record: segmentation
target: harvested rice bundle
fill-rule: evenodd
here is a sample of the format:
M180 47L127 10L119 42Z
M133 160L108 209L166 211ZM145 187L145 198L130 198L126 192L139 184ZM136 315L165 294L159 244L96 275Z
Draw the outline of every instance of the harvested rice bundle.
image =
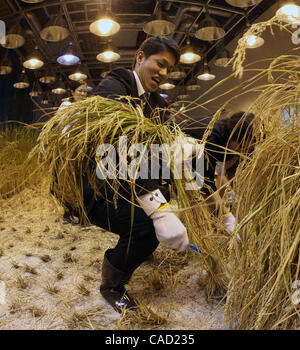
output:
M27 158L33 148L36 144L38 133L36 129L32 127L19 126L17 127L7 127L0 132L0 197L5 198L18 192L24 188L24 187L34 183L37 179L38 174L37 169L38 167L37 156Z
M55 178L53 189L58 199L62 204L66 203L82 212L82 176L87 174L90 183L97 194L96 172L97 150L99 145L111 145L117 153L124 146L121 145L122 137L126 138L125 148L129 149L131 145L140 144L145 147L142 152L150 151L152 143L172 145L177 137L185 137L184 133L176 126L171 127L168 123L163 124L159 122L159 118L155 119L145 118L140 107L133 108L130 103L126 104L97 96L71 105L57 112L45 125L39 137L39 150L42 154L43 163ZM114 168L113 165L120 165L116 159L117 164L108 164L108 172L105 179L118 191L120 173L118 167ZM134 185L138 170L138 165L136 171L121 179ZM170 166L171 173L174 167ZM108 157L109 161L114 159Z
M97 96L71 105L64 109L58 111L45 125L39 137L39 147L35 150L42 154L41 161L54 181L53 190L57 198L62 205L66 204L74 208L84 216L84 211L82 191L82 176L86 174L93 189L98 193L96 171L97 147L102 144L110 144L118 151L122 137L127 137L127 147L137 143L145 145L147 150L151 149L151 144L166 145L170 146L187 136L178 125L174 125L171 120L161 124L159 117L150 119L144 117L141 107L134 108L130 103L126 104ZM203 254L195 256L202 259L210 275L209 291L213 292L218 285L225 289L227 284L224 280L224 270L222 266L225 262L223 248L220 258L218 254L218 245L215 240L216 236L211 233L214 228L211 222L211 217L204 202L202 195L199 191L186 191L185 186L187 181L184 177L180 178L174 175L173 158L172 156L170 168L176 211L183 219L191 242L199 247ZM110 185L113 186L117 196L120 183L117 175L115 179L108 179ZM126 179L134 189L135 183L135 176ZM210 251L215 253L209 259ZM129 97L128 102L132 102Z
M239 328L248 329L299 329L300 325L299 301L293 301L295 281L300 281L300 261L299 257L300 241L300 125L298 118L298 123L293 122L286 124L282 124L257 145L252 160L239 167L234 186L234 191L239 199L236 211L239 224L237 230L242 239L242 243L235 246L234 253L235 267L227 295L226 312L228 320L233 324L237 322Z

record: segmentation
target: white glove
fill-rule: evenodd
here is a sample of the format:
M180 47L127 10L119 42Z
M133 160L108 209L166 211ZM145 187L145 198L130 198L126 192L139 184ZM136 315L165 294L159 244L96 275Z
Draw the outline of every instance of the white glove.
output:
M236 222L235 218L231 212L227 214L222 215L224 216L224 224L227 230L231 233L233 233L235 226L235 220Z
M138 198L138 201L142 208L148 216L152 219L158 241L164 244L169 247L175 249L178 253L186 249L189 243L189 240L187 235L187 231L185 227L178 217L173 213L171 211L170 207L161 192L157 189Z

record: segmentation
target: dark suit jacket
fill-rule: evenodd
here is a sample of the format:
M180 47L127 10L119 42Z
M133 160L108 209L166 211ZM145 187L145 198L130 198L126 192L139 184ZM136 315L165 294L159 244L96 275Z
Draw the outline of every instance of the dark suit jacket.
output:
M94 93L94 94L113 99L115 99L121 96L130 96L134 98L139 98L137 86L135 78L133 72L127 69L123 68L118 68L111 71L98 85ZM166 119L163 109L167 106L165 101L158 92L152 92L145 103L144 112L145 116L150 117L153 112L155 108L159 108L160 116L162 121ZM139 103L137 99L137 103Z

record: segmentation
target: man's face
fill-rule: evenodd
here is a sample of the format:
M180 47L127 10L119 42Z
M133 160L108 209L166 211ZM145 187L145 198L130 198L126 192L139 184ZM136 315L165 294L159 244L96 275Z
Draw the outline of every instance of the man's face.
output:
M152 55L147 58L142 50L137 53L136 60L135 71L136 71L140 79L142 85L146 92L153 92L157 90L161 84L167 80L169 73L173 70L175 63L175 58L173 54L168 51L163 51L159 53Z

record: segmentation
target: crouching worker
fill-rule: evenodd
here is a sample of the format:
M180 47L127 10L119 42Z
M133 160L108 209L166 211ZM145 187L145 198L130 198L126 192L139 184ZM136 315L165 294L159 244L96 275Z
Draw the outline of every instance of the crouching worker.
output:
M119 239L115 247L105 252L102 268L102 279L100 289L102 296L120 313L125 306L132 310L136 309L136 303L128 294L125 288L133 273L155 250L160 242L180 252L188 246L188 238L186 229L179 219L171 212L164 194L157 180L148 179L136 181L135 186L136 195L125 180L119 188L116 201L114 191L107 181L100 181L99 188L100 196L95 197L94 192L85 178L83 184L83 194L85 207L89 222L119 235ZM146 117L151 118L152 113L157 107L163 109L167 105L157 91L160 84L166 81L169 73L178 61L179 55L177 44L171 39L156 37L151 37L142 43L141 47L137 50L132 71L122 68L114 70L100 83L96 89L95 94L113 99L125 96L130 96L136 98L143 98L146 94L146 100L144 112Z
M242 112L238 112L227 118L223 118L215 122L213 129L207 140L204 153L204 185L201 190L206 198L207 205L212 213L216 215L222 215L224 225L226 230L231 234L234 230L236 221L234 216L230 210L230 207L224 203L216 184L216 167L218 162L222 162L229 180L234 177L241 155L252 152L252 121L255 115ZM185 129L186 132L196 139L201 139L203 135L203 130L194 126L193 129Z

